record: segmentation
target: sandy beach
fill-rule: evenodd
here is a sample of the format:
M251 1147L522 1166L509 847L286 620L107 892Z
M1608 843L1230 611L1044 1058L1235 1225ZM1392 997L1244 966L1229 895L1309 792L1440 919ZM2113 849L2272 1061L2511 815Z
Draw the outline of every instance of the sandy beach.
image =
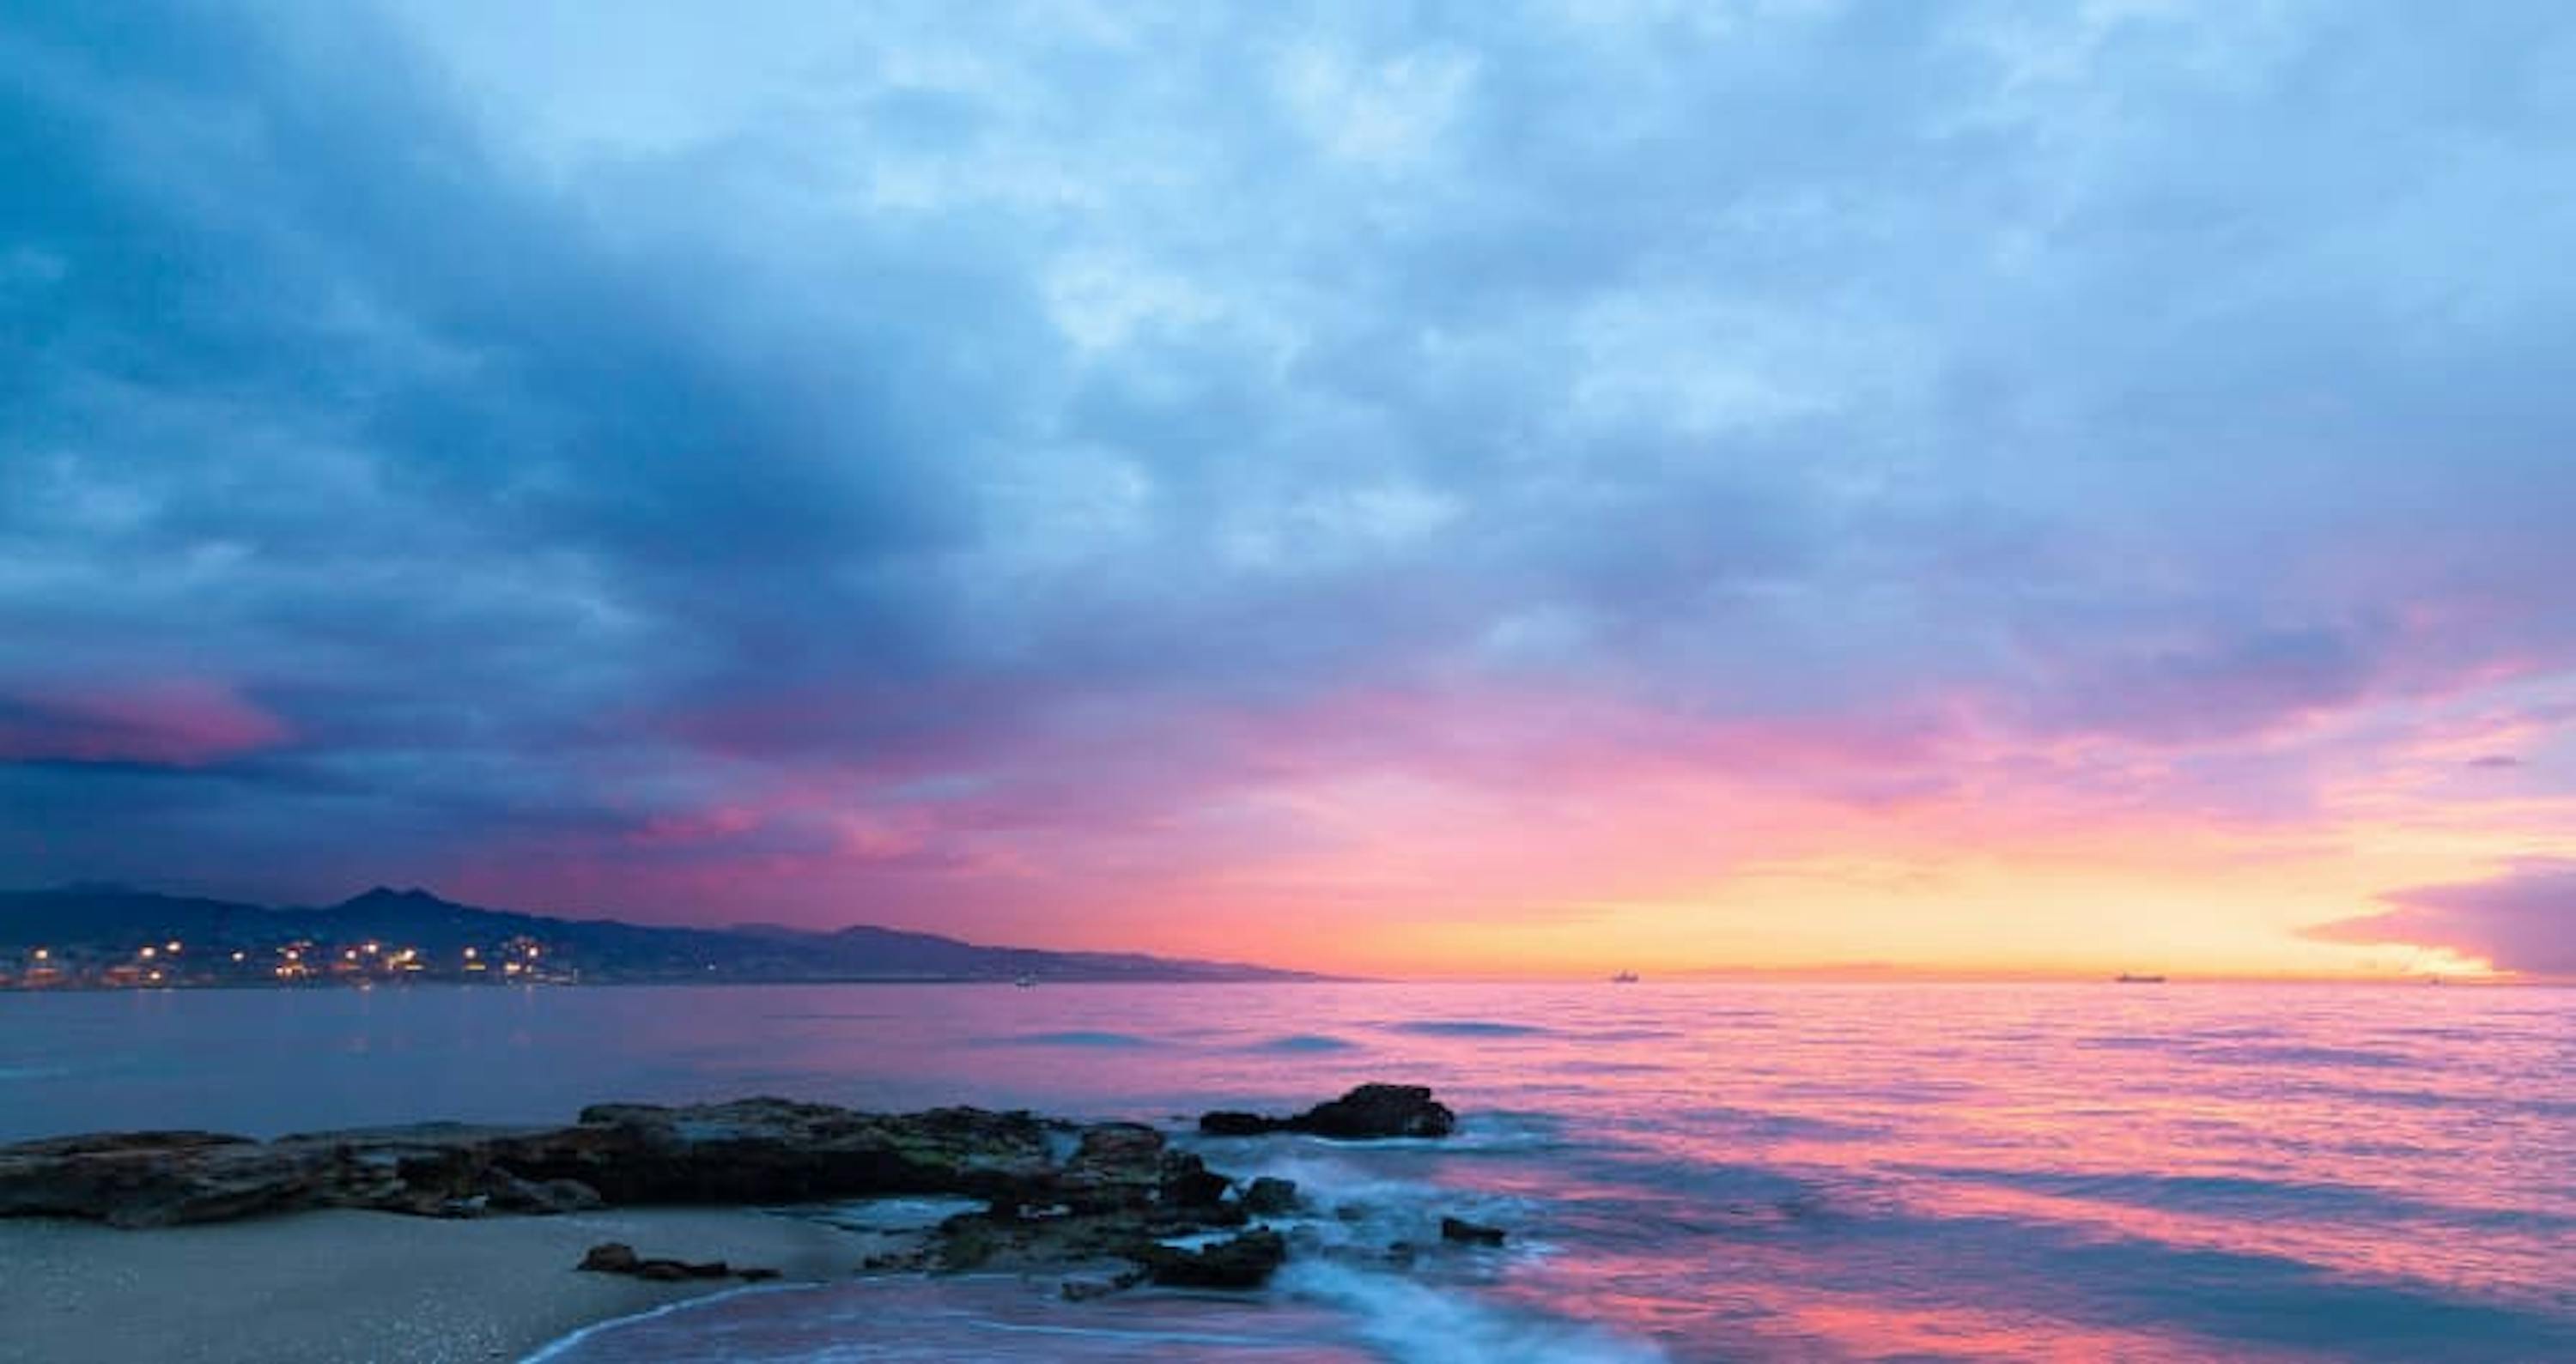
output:
M737 1282L664 1284L573 1269L589 1245L622 1240L642 1253L777 1269L786 1283L844 1278L885 1239L786 1217L739 1209L638 1209L559 1216L442 1220L363 1211L320 1211L242 1222L139 1231L52 1220L0 1221L0 1360L10 1364L341 1364L516 1360L585 1325L740 1286Z

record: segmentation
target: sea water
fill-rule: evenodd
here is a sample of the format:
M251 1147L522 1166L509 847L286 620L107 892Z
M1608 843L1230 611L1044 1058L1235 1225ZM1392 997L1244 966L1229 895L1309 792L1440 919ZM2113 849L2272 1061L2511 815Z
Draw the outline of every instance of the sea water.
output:
M892 986L304 991L0 996L0 1140L97 1128L204 1127L261 1134L426 1118L554 1122L594 1099L693 1100L771 1093L881 1109L965 1102L1187 1126L1206 1107L1296 1108L1368 1079L1432 1084L1463 1118L1454 1139L1341 1145L1294 1137L1193 1141L1222 1170L1296 1178L1313 1205L1288 1227L1303 1251L1269 1290L1244 1296L1145 1291L1069 1304L1046 1278L885 1279L747 1293L594 1329L549 1351L548 1361L1230 1360L1316 1362L1937 1359L2576 1360L2576 991L2276 986L1662 984L1629 985ZM1442 1246L1443 1214L1506 1227L1500 1249Z

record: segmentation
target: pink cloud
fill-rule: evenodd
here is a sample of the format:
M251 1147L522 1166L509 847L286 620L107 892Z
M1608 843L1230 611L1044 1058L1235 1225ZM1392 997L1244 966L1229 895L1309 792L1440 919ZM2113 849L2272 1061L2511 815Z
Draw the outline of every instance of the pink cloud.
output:
M277 746L290 736L283 720L243 698L229 685L196 679L167 679L83 690L53 689L0 696L0 761L54 761L195 767Z
M2529 859L2513 863L2505 873L2484 881L2411 888L2383 897L2393 909L2314 928L2309 935L2323 940L2375 944L2397 943L2446 948L2463 955L2481 958L2502 969L2541 975L2576 975L2576 860Z

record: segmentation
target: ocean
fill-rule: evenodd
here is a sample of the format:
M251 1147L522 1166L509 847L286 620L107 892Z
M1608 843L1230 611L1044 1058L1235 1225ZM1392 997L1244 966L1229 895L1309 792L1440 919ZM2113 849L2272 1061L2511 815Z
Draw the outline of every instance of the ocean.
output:
M980 1360L1507 1361L2576 1359L2576 990L2258 985L1658 983L1627 985L854 986L0 994L0 1140L105 1128L200 1127L256 1134L414 1120L560 1121L594 1100L688 1101L767 1093L882 1109L962 1102L1172 1124L1213 1106L1295 1110L1367 1079L1431 1084L1462 1116L1452 1140L1336 1145L1292 1136L1194 1142L1220 1170L1295 1178L1318 1206L1293 1229L1306 1252L1257 1296L1139 1292L1068 1304L1050 1281L897 1279L740 1293L593 1330L540 1356L553 1364ZM1500 1249L1442 1247L1443 1214L1508 1228ZM1394 1240L1422 1248L1407 1264L1379 1253Z

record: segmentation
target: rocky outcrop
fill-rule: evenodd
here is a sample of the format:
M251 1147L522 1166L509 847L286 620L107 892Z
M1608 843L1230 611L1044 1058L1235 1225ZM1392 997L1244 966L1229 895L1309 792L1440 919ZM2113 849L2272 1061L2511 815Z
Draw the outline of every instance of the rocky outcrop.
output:
M1429 1087L1372 1083L1359 1086L1338 1099L1317 1105L1293 1117L1277 1118L1237 1111L1211 1111L1202 1116L1198 1125L1203 1134L1217 1136L1247 1136L1278 1132L1294 1132L1341 1140L1444 1137L1455 1131L1455 1113L1435 1100Z
M1173 1149L1161 1131L1134 1123L1069 1124L1027 1114L952 1107L892 1116L771 1098L692 1106L606 1105L586 1109L572 1126L516 1128L436 1124L255 1139L200 1132L101 1134L0 1146L0 1216L55 1216L143 1228L314 1208L361 1208L427 1216L541 1215L620 1205L801 1203L901 1195L968 1196L985 1207L944 1221L922 1247L874 1267L940 1270L1109 1266L1107 1276L1066 1281L1069 1297L1140 1283L1235 1289L1263 1283L1287 1256L1286 1238L1252 1220L1286 1215L1299 1205L1294 1183L1264 1176L1241 1187L1194 1152ZM1289 1119L1209 1113L1202 1131L1295 1131L1345 1139L1446 1135L1455 1118L1422 1087L1369 1085ZM584 1257L581 1269L662 1279L766 1277L767 1271L636 1255L632 1247L606 1242Z
M330 1165L324 1152L202 1132L142 1132L61 1138L0 1147L0 1216L51 1216L102 1221L125 1228L224 1220L307 1205L326 1187Z
M1439 1228L1442 1239L1447 1242L1472 1245L1499 1246L1505 1243L1506 1233L1503 1229L1450 1216L1443 1216L1440 1221Z
M585 1109L574 1127L496 1139L487 1144L489 1158L525 1180L578 1180L612 1203L777 1203L901 1194L939 1194L989 1198L1013 1198L1054 1177L1048 1142L1051 1124L1026 1112L994 1113L972 1108L946 1108L905 1115L870 1114L831 1106L765 1098L681 1108L608 1104Z
M640 1257L627 1243L609 1242L592 1246L575 1268L581 1271L624 1275L659 1282L737 1278L747 1281L763 1281L780 1278L778 1270L763 1268L737 1268L724 1261L690 1262L675 1259Z
M1276 1230L1261 1227L1193 1250L1158 1244L1147 1248L1138 1256L1152 1282L1161 1286L1248 1290L1264 1284L1287 1259L1287 1239Z
M267 1142L209 1133L151 1132L62 1138L0 1147L0 1216L61 1216L139 1227L210 1221L303 1208L352 1207L437 1216L556 1213L612 1204L777 1203L904 1194L959 1195L1002 1200L1053 1193L1058 1173L1048 1154L1049 1123L1028 1114L953 1108L886 1116L768 1098L677 1108L621 1104L587 1109L573 1126L547 1129L489 1128L449 1124L290 1136ZM1149 1185L1162 1178L1158 1163L1142 1175Z
M1262 1175L1253 1179L1243 1192L1242 1203L1245 1211L1252 1216L1282 1216L1293 1212L1299 1204L1298 1186L1293 1180Z

